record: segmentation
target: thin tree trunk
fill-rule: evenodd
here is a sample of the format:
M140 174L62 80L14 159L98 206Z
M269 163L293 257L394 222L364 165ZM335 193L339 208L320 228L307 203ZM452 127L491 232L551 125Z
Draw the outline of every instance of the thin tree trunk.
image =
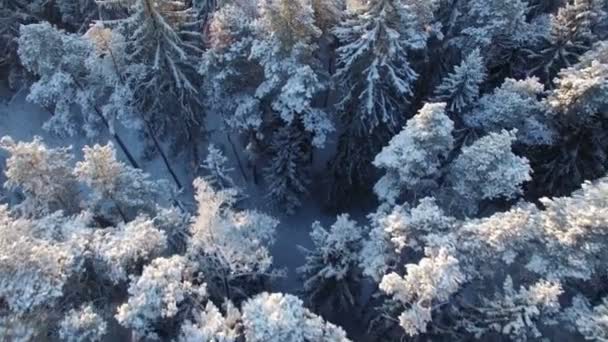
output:
M234 154L237 161L238 166L241 173L245 181L248 182L248 178L245 171L243 167L237 151L236 147L233 142L229 133L227 133L226 136L229 143L230 144Z
M172 168L167 157L162 148L151 125L148 121L138 110L137 113L140 117L140 118L144 123L149 135L152 139L156 149L160 155L166 167L177 186L179 190L183 189L182 183L179 180L176 174ZM118 67L118 65L114 56L112 49L108 49L115 71L121 82L124 86L125 81L123 76Z
M110 134L114 139L129 161L134 168L140 168L138 164L135 159L126 146L120 137L114 132L110 128L109 123L97 106L97 105L92 103L94 111L101 120L104 125L108 130ZM84 92L84 88L80 84L74 77L72 77L75 83L80 90Z

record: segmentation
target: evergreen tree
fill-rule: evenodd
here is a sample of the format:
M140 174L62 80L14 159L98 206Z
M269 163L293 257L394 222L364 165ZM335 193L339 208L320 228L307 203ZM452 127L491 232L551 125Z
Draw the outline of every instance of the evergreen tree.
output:
M306 257L306 264L298 268L298 271L305 280L304 285L304 290L307 298L314 307L319 307L327 312L333 313L353 308L357 301L358 287L360 279L360 274L358 268L358 255L362 240L362 231L355 221L350 220L348 214L337 216L336 222L327 230L318 222L313 223L311 235L314 246L312 250L300 246Z
M598 39L593 31L593 27L597 22L597 18L601 16L601 12L596 4L595 0L568 0L563 7L560 7L557 13L551 15L551 29L550 34L543 42L543 44L528 52L533 60L536 60L536 64L530 71L531 73L540 72L550 83L561 68L569 66L575 63L582 54L591 48L592 44Z
M54 28L48 23L27 25L20 27L19 46L18 53L24 67L39 78L31 87L27 99L52 112L52 117L44 124L44 128L56 134L72 136L84 131L88 137L96 137L101 130L107 129L134 168L139 166L127 147L115 130L113 117L114 109L127 103L124 98L131 96L125 87L114 93L105 104L107 90L105 82L97 82L92 75L91 67L97 66L95 56L99 53L93 41L86 37L67 34Z
M90 108L96 103L85 87L87 71L85 64L85 60L92 50L92 45L86 40L76 36L67 34L54 28L48 22L39 24L32 24L20 27L19 46L18 52L21 62L28 71L40 78L32 85L27 99L52 111L54 115L45 124L45 128L53 132L72 136L80 131L79 121L83 122L85 131L91 136L99 132L102 118ZM80 106L81 111L75 111L73 106ZM82 115L74 118L74 113Z
M34 141L27 143L22 142L16 143L9 137L3 137L0 141L0 147L9 153L6 165L5 173L7 180L4 185L9 190L20 190L26 198L18 207L25 215L38 216L51 213L57 210L62 210L69 214L78 211L78 201L79 197L76 180L72 173L72 156L69 148L48 148L39 137L34 137Z
M212 185L220 190L227 189L236 189L236 186L230 174L235 170L227 166L228 160L225 156L222 151L217 148L211 143L208 147L208 153L202 166L208 173L206 180Z
M63 340L71 342L83 342L88 341L97 342L101 340L107 332L107 323L97 310L93 307L92 303L87 305L84 305L76 310L74 309L70 310L61 322L60 327L59 335Z
M229 189L216 192L208 183L201 179L197 179L194 183L198 205L197 215L190 227L190 236L187 255L196 263L197 267L205 276L211 298L241 299L246 297L269 277L277 276L277 272L272 269L272 256L269 251L269 247L274 243L275 228L279 224L274 218L255 211L247 211L237 212L231 207L236 199L234 190Z
M409 51L424 48L428 37L423 16L416 12L417 7L400 1L383 0L366 2L363 7L341 23L333 31L339 42L337 68L335 83L339 85L342 92L341 99L336 106L344 127L330 171L332 182L330 193L331 200L336 203L346 198L350 188L364 187L370 180L371 172L369 164L373 157L386 142L390 132L394 132L403 122L403 110L413 92L412 87L417 75L410 64Z
M116 318L120 324L134 330L137 336L157 339L169 337L163 335L162 326L170 326L170 322L179 318L180 313L197 304L206 298L206 292L204 284L197 284L191 267L187 259L181 256L173 256L169 258L157 258L145 267L140 277L134 279L129 286L129 301L118 307Z
M378 181L374 189L379 199L393 203L403 191L408 190L415 192L419 190L423 191L432 184L439 174L439 170L453 148L454 139L452 135L454 124L445 113L446 103L438 103L434 104L427 104L409 121L401 132L391 139L388 146L383 149L376 157L373 163L376 167L387 170L386 175Z
M531 180L531 168L527 159L516 155L511 151L512 143L516 140L515 131L508 132L504 130L499 133L492 133L479 139L470 146L464 147L459 155L450 166L449 177L452 187L462 200L457 204L463 206L465 211L475 213L479 204L482 200L507 199L515 198L522 193L522 184Z
M278 293L271 294L264 292L243 303L242 312L244 335L247 341L256 342L279 342L286 341L301 342L314 341L345 342L350 341L342 329L328 322L324 321L322 317L316 315L304 307L302 301L293 295Z
M538 187L549 194L561 195L570 193L574 189L578 188L583 181L595 179L603 175L606 171L605 167L608 154L608 137L605 132L607 122L602 114L608 107L608 98L605 90L608 83L608 43L600 42L590 51L583 55L576 65L562 70L555 82L556 87L549 95L546 101L551 111L554 124L557 128L557 139L553 148L539 156L535 161L538 175Z
M479 49L474 49L461 63L461 64L455 67L453 72L444 78L442 82L435 90L436 100L447 102L449 111L457 113L461 113L475 102L479 96L480 86L484 81L486 77L486 72L483 59Z
M210 21L208 38L209 42L209 48L205 53L198 72L205 77L203 87L206 99L205 104L211 112L217 112L229 129L240 133L256 132L262 129L262 111L259 100L255 98L255 91L264 78L264 70L254 61L249 58L254 38L253 17L246 12L242 7L231 4L227 4L216 11Z
M502 85L489 94L484 95L477 103L475 107L464 115L464 121L466 125L488 132L497 132L503 129L510 130L517 129L517 141L526 145L549 145L555 141L556 135L547 106L541 99L545 92L544 87L537 78L530 78L523 80L516 80L507 78Z
M310 182L308 171L307 159L310 147L307 146L308 140L300 128L296 125L290 125L285 127L281 127L274 137L270 149L271 159L268 166L264 170L264 174L268 187L269 192L268 196L277 204L285 209L288 213L293 214L297 208L301 206L301 197L308 192L306 187Z
M97 209L102 215L106 215L112 218L117 216L127 222L139 213L155 214L157 204L168 204L171 198L171 190L166 181L157 181L151 180L149 175L138 169L130 167L117 159L116 152L112 144L108 143L104 146L96 145L92 147L87 146L83 147L84 160L77 163L74 172L78 180L89 186L92 191L90 206Z
M201 23L196 17L196 12L183 1L153 0L135 0L124 3L119 0L102 1L103 6L119 5L124 6L130 15L126 18L114 21L110 20L101 22L112 27L125 37L125 49L127 67L121 72L125 81L133 92L134 104L143 114L147 123L152 126L153 132L147 134L162 134L178 145L188 142L195 151L204 121L204 117L198 92L200 88L200 79L197 75L195 66L202 53ZM197 153L192 156L196 162Z

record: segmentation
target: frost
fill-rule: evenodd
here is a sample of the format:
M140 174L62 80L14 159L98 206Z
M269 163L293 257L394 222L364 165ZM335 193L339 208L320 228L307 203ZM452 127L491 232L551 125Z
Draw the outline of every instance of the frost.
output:
M242 315L245 339L251 342L282 342L287 341L296 342L315 341L344 342L349 341L341 328L327 322L304 307L302 301L293 295L277 293L262 293L244 303L242 309Z

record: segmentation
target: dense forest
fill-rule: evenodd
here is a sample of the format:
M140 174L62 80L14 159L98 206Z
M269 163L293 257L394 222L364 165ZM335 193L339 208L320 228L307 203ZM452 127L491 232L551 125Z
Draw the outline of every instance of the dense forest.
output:
M344 342L348 341L608 341L608 0L0 0L0 341Z

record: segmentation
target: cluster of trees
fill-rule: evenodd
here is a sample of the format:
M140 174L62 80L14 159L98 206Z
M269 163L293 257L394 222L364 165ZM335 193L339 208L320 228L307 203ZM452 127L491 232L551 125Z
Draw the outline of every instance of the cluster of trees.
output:
M38 138L26 143L3 138L0 147L8 153L5 170L8 204L0 207L0 335L25 340L45 335L73 341L97 340L123 326L136 338L193 341L348 341L344 330L331 323L345 312L370 326L365 338L390 341L411 338L470 340L478 338L525 340L570 333L592 340L608 340L606 270L608 255L608 145L608 0L223 0L80 0L0 0L0 68L11 85L26 85L29 99L53 113L44 128L58 135L110 135L131 165L118 161L113 143L83 148L83 159L75 164L68 148L49 148ZM317 222L311 228L312 247L302 249L306 262L297 270L303 279L302 297L272 292L272 280L284 273L274 267L270 250L278 220L259 212L237 208L243 194L232 178L227 156L211 143L203 154L209 122L219 123L239 158L244 155L254 183L262 180L270 198L289 214L295 212L308 195L315 161L322 149L334 152L323 174L327 185L327 205L342 210L363 198L375 196L379 205L364 224L343 213L329 229ZM152 179L142 171L118 132L135 129L149 146L148 153L158 153L176 185ZM184 153L206 176L195 180L197 211L189 214L172 195L183 187L170 160L173 153ZM239 154L230 136L238 136L243 152Z

